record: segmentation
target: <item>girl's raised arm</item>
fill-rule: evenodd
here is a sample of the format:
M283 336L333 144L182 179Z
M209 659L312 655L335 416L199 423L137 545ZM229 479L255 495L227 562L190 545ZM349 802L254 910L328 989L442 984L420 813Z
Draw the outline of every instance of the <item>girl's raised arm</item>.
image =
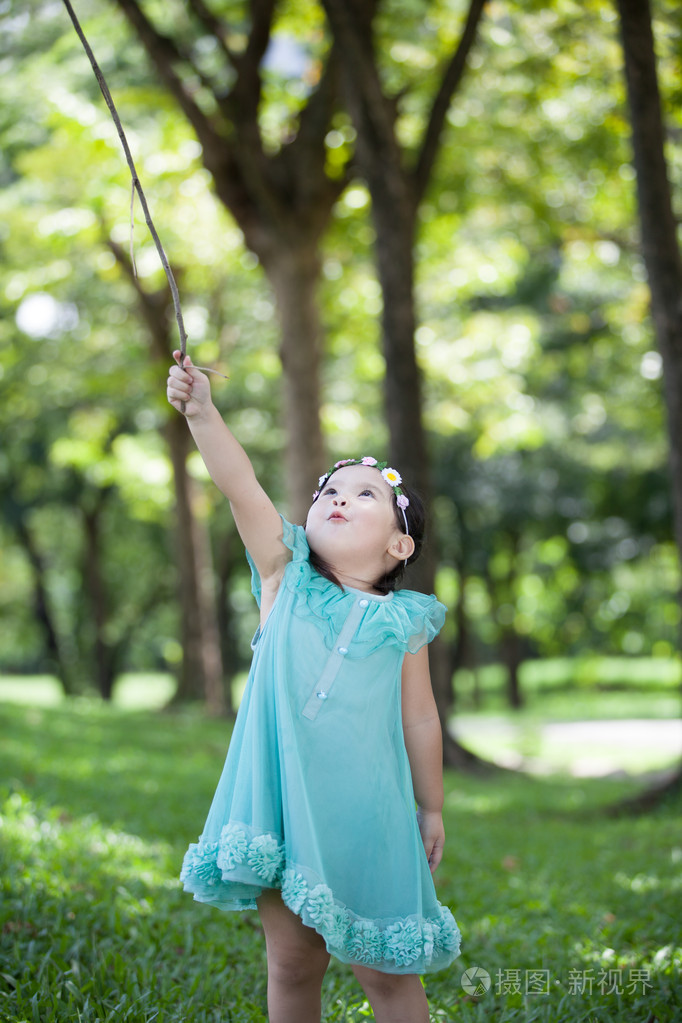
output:
M186 356L185 367L171 366L167 383L167 399L179 412L184 401L184 412L191 432L212 479L229 501L238 531L255 564L265 589L276 585L291 555L282 542L282 525L280 517L271 501L259 483L247 454L231 432L212 402L208 378L191 364L191 360ZM180 351L173 353L177 359L180 355Z

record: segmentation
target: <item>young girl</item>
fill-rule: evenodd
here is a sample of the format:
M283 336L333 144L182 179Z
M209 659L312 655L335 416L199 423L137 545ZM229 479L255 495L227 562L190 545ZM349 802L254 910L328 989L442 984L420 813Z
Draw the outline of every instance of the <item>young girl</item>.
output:
M331 954L352 967L380 1023L429 1023L428 1006L419 974L447 967L459 953L459 931L450 911L437 901L431 874L440 862L444 841L441 731L429 677L427 645L442 626L445 608L434 597L394 587L406 564L418 555L423 533L423 511L417 496L404 486L398 473L368 457L338 463L321 477L304 527L291 525L278 514L255 477L249 459L212 404L208 379L187 361L170 369L166 392L171 405L183 412L210 474L229 502L253 572L252 589L260 607L260 625L253 641L253 663L219 784L202 835L185 855L181 879L196 899L230 911L257 907L264 928L268 963L268 1006L270 1023L320 1023L322 982Z

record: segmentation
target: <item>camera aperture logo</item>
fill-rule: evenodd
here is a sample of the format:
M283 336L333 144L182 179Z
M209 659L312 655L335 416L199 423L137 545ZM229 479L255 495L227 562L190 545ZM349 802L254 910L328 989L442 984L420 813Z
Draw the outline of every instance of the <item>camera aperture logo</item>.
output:
M461 985L464 991L468 994L477 997L484 995L490 989L491 983L491 979L489 973L481 967L473 966L468 969L462 974L461 981Z

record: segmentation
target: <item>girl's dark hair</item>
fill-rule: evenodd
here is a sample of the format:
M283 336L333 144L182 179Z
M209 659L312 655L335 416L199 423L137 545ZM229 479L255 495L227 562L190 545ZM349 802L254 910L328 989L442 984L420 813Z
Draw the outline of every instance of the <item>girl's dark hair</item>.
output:
M409 558L398 562L392 570L374 583L376 590L383 595L395 590L403 576L407 565L412 564L419 556L423 546L425 534L425 510L422 500L416 491L402 482L401 489L409 501L408 507L404 509L409 533L414 542L414 551ZM321 575L341 588L343 588L330 567L318 554L311 549L309 559L311 566ZM398 506L395 494L393 494L393 505L396 523L401 532L405 532L405 523L402 510Z

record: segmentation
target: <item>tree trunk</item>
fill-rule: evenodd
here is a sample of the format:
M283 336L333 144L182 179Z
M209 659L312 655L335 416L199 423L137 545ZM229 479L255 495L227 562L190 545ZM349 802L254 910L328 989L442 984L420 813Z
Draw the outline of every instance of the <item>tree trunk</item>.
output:
M653 320L663 363L663 381L668 423L676 543L682 558L682 264L665 155L665 134L658 83L654 41L649 0L616 0L620 21L627 91L629 102L641 232L641 246L650 289ZM676 777L661 790L660 797L682 789L682 767ZM643 800L642 807L648 808L653 800Z
M490 573L488 564L485 571L485 581L490 600L492 614L499 626L499 639L497 645L499 660L506 671L506 686L508 703L511 709L520 709L524 703L519 680L519 670L521 662L521 647L520 638L512 626L500 623L500 610L503 604L512 604L514 600L513 586L514 582L514 562L517 555L518 537L512 537L510 555L512 559L507 577L495 580Z
M102 554L100 538L100 525L101 503L98 499L96 505L83 511L83 520L85 541L84 552L83 575L84 590L87 595L92 627L94 631L92 647L94 680L102 700L111 701L116 674L116 652L114 646L106 638L107 625L109 620L108 602L102 568Z
M429 513L433 496L422 410L421 372L417 362L414 342L416 322L414 282L415 202L407 193L404 180L394 166L392 175L387 167L382 180L368 178L376 236L376 253L377 269L383 297L382 338L386 370L384 385L386 416L390 433L390 461L416 487L423 499L427 512L427 533L433 529L433 519ZM448 766L468 769L483 762L461 746L448 730L453 708L453 666L448 645L438 636L430 643L429 656L433 689L443 732L444 761ZM429 593L435 590L436 544L425 543L420 560L408 569L408 582L418 590Z
M19 518L17 525L17 533L29 561L32 577L35 616L44 636L48 662L59 682L65 695L73 695L77 692L72 674L63 651L56 622L51 611L46 581L46 566L24 517L25 511Z
M207 524L197 514L194 482L187 471L186 462L190 446L190 436L185 422L180 416L174 416L168 422L165 432L172 464L176 506L177 549L179 570L178 583L179 592L181 641L183 657L175 701L204 699L209 713L216 715L223 714L226 709L213 577Z
M519 671L521 663L521 645L519 636L512 628L503 630L499 647L502 661L507 673L507 696L509 707L513 710L520 710L524 704L519 678Z
M187 458L192 445L187 425L182 417L173 413L163 431L172 465L176 508L176 542L178 573L178 591L181 613L180 626L183 657L175 701L204 699L210 713L217 715L225 713L226 708L223 681L223 672L211 551L207 524L198 517L193 482L187 471ZM170 331L172 301L169 289L165 287L157 292L146 291L134 273L128 255L118 243L109 237L106 242L127 276L137 295L139 312L146 325L152 361L165 367L171 362L173 346Z
M433 167L450 101L462 77L467 55L474 41L485 0L471 0L462 38L442 72L416 158L404 152L396 133L397 102L384 93L378 69L372 23L377 4L368 0L323 0L343 66L344 89L348 108L357 132L357 154L359 169L366 180L372 200L372 215L376 232L376 266L383 297L382 340L386 367L384 388L386 415L390 433L390 461L420 491L427 509L431 506L432 491L422 413L421 376L415 353L414 241L417 211ZM476 758L460 747L446 728L452 705L451 657L438 636L430 648L433 687L443 730L444 759L450 766L466 766ZM436 565L434 549L426 545L421 558L409 572L409 584L427 592L433 591Z
M272 286L281 330L280 354L283 367L284 415L284 428L288 441L285 454L285 481L288 498L288 515L294 523L304 524L317 479L327 466L319 419L320 392L321 330L316 295L320 269L317 247L310 245L297 248L281 247L271 253L264 268Z
M233 615L229 605L229 593L235 561L235 547L239 546L240 558L242 548L236 531L225 530L220 538L215 559L218 584L217 593L217 621L219 633L224 676L226 683L226 698L228 712L232 715L236 713L232 684L239 667L237 652L237 638Z
M459 577L459 599L455 608L456 636L454 653L452 657L452 672L453 680L459 668L466 668L471 671L473 679L472 703L475 710L480 710L482 705L479 667L477 661L477 653L468 614L466 608L465 591L467 579L463 569L458 565ZM452 710L454 710L458 699L458 694L453 682Z
M382 339L386 370L384 381L385 407L390 436L390 458L422 494L428 508L431 504L431 483L422 415L422 395L421 372L417 362L414 342L416 321L414 287L414 216L407 197L399 195L398 182L381 190L377 181L372 200L373 219L376 231L376 258L378 275L384 301L382 316Z
M627 87L631 118L632 138L641 230L641 247L650 287L653 319L664 368L664 390L667 409L675 519L675 532L678 548L682 554L682 259L677 239L677 226L673 210L671 192L664 151L665 138L657 76L653 34L648 0L617 0L620 15Z

